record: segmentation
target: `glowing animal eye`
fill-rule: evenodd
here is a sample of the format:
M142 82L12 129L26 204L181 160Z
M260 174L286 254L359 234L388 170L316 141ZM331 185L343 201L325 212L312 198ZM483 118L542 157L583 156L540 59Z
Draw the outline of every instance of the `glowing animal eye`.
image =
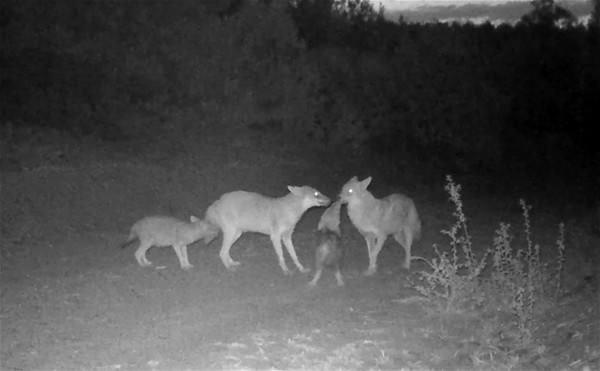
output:
M349 193L353 193L353 189L349 189L348 192Z
M319 193L318 192L314 192L314 196L317 197L319 196Z

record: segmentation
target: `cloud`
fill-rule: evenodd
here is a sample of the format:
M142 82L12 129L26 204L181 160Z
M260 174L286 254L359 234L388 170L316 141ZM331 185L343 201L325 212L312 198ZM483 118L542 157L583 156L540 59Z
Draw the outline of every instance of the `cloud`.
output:
M466 1L441 0L427 1L401 0L386 0L385 2L390 4L396 6L396 10L392 7L386 7L385 15L388 19L397 20L400 15L408 22L424 22L438 20L471 20L475 23L476 20L488 20L493 23L502 22L514 22L520 19L521 16L529 12L532 8L529 1L510 1L499 2L494 0ZM583 18L591 13L592 6L589 1L575 0L568 0L564 1L557 1L557 3L569 10L578 18ZM398 8L399 3L404 3L405 8Z

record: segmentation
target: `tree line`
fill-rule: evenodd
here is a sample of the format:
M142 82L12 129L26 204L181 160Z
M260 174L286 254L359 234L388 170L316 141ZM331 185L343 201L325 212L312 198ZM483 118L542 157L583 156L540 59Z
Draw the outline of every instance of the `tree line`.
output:
M383 12L364 0L226 1L163 0L131 1L5 0L0 6L3 41L2 56L1 123L54 127L80 135L108 136L121 130L115 123L125 112L138 111L159 115L175 110L192 110L202 117L216 117L224 111L237 110L246 120L238 126L269 120L326 145L350 146L391 156L427 155L445 157L458 154L469 159L477 168L494 167L501 163L547 171L551 167L569 172L593 174L600 164L592 133L600 87L600 37L597 1L588 27L570 22L569 14L549 0L534 0L531 11L517 25L415 24L385 20Z

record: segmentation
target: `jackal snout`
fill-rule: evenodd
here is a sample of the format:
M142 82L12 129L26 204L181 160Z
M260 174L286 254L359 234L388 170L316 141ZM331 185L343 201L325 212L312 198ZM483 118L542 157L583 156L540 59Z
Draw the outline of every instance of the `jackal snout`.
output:
M310 189L308 193L306 194L305 199L308 204L312 207L313 206L327 206L331 203L331 199L318 191L314 189Z

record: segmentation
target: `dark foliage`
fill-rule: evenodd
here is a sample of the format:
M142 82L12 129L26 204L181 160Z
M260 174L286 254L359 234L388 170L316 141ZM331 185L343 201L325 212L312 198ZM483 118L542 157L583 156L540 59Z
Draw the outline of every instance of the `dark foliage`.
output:
M560 6L555 4L554 0L535 0L531 1L534 10L532 10L521 18L521 22L527 25L538 25L550 27L556 25L569 26L573 25L576 20L575 16L568 10Z
M591 17L589 24L590 27L594 28L596 32L600 32L600 0L592 0L593 6Z
M479 172L491 168L528 173L536 168L541 180L559 173L578 179L593 176L600 167L600 160L593 135L600 84L600 41L597 27L555 27L556 18L570 18L544 0L517 26L393 23L384 19L381 12L362 0L295 0L288 4L276 1L229 1L161 0L133 1L5 0L0 3L0 24L3 34L0 121L4 123L49 126L82 134L94 133L104 137L119 136L123 128L115 124L127 113L141 111L162 115L175 109L195 109L202 118L235 111L245 122L226 122L225 125L246 125L263 122L276 122L329 144L347 145L398 158L438 162L440 167L455 166L458 159L467 161L460 169Z

